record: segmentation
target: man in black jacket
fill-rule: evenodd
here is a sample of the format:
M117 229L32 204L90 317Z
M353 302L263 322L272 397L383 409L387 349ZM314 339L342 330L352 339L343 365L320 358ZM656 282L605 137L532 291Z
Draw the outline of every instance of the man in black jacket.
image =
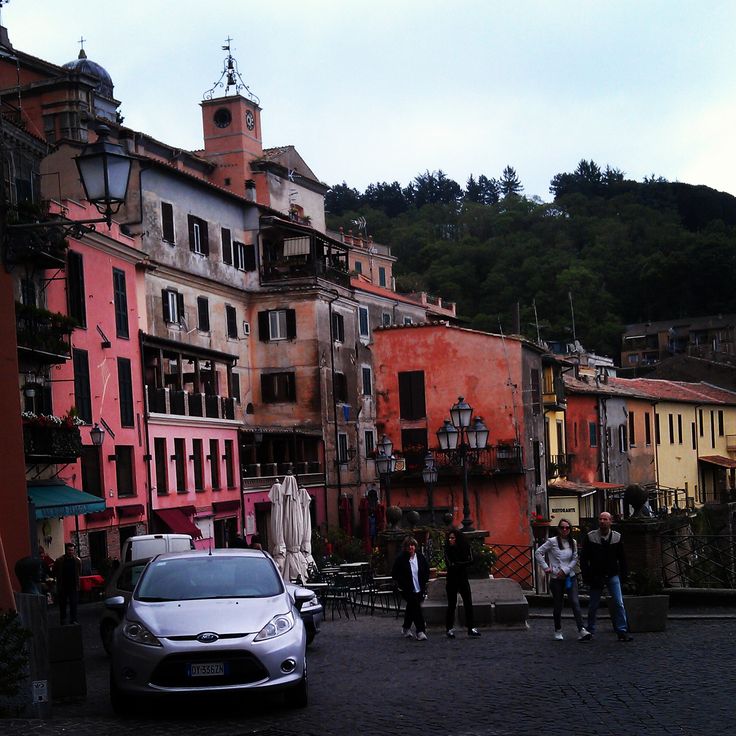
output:
M604 511L599 514L599 528L588 533L584 540L580 560L583 579L589 588L588 624L587 629L592 636L595 630L596 617L604 585L609 590L609 608L619 641L627 642L633 639L628 633L628 624L622 596L621 582L626 578L627 568L623 545L620 533L611 529L612 517L610 513Z
M426 596L427 585L429 578L429 565L424 555L418 551L417 541L412 537L405 537L403 544L403 551L397 556L392 569L392 577L406 602L405 612L402 633L406 638L414 638L411 628L413 622L416 632L416 640L427 641L426 626L421 608L422 602Z

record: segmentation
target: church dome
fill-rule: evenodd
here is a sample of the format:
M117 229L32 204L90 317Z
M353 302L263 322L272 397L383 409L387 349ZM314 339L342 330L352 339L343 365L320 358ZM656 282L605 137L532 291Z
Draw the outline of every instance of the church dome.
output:
M113 85L111 77L103 67L95 62L88 59L84 49L81 49L76 60L64 64L62 68L73 72L82 73L92 76L99 80L95 90L102 96L113 99Z

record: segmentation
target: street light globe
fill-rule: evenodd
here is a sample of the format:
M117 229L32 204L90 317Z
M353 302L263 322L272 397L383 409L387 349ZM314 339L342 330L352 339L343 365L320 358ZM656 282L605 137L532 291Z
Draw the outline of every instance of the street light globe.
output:
M467 430L468 444L471 449L483 449L486 447L489 431L483 422L481 417L476 417L471 426Z
M467 428L470 424L473 410L461 395L456 404L454 404L450 410L451 419L454 426L459 429Z

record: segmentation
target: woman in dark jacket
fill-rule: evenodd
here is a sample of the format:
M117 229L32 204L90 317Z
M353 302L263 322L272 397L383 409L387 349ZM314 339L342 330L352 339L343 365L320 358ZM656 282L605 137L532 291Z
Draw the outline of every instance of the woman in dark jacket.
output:
M469 545L462 532L453 529L446 534L445 547L445 557L447 570L446 583L447 602L446 619L446 637L455 639L454 624L458 593L462 597L468 636L479 637L480 633L474 626L472 595L468 578L468 568L473 561L472 552Z
M421 608L422 602L426 596L427 585L429 578L429 566L425 557L418 549L417 541L412 537L405 537L403 544L403 551L397 556L392 569L392 576L406 603L402 634L405 638L415 638L410 628L414 623L416 634L416 640L427 641L426 626Z

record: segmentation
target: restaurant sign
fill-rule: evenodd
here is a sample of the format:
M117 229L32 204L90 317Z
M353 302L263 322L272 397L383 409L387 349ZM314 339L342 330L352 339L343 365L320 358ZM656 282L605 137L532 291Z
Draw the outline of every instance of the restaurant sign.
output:
M574 526L579 527L580 523L579 506L579 500L577 496L549 496L549 503L551 526L556 526L562 518L567 519Z

